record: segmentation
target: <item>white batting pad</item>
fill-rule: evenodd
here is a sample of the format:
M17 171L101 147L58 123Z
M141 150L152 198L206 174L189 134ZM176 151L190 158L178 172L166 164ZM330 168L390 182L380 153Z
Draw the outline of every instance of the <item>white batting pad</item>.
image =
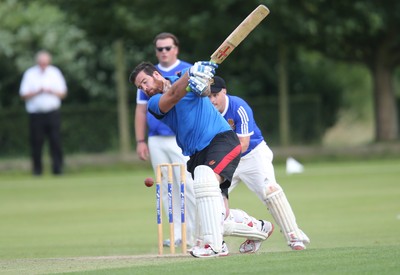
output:
M308 237L298 228L294 214L290 205L282 189L268 195L266 201L267 206L271 214L280 227L289 244L290 243L298 241L305 242L309 241Z
M224 222L224 236L231 236L244 237L249 240L262 241L268 239L268 234L261 231L261 225L259 225L260 221L250 216L242 210L238 209L230 209L230 213L228 217Z
M210 167L202 165L195 168L194 175L194 190L196 198L196 202L198 211L198 219L201 226L201 232L203 236L203 240L205 244L209 244L215 252L220 252L222 247L223 218L224 218L223 200L219 183L214 173Z

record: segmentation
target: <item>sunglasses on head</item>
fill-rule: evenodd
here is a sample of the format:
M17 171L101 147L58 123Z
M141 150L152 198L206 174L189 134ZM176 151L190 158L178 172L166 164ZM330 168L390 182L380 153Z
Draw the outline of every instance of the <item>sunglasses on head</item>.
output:
M167 46L165 47L158 47L156 48L158 52L162 52L165 48L166 51L170 51L174 46Z

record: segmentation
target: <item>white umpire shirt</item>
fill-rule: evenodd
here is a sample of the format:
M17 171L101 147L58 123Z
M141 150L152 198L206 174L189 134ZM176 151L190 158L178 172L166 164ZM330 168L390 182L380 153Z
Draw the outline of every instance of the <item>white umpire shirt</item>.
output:
M41 67L37 65L28 69L24 74L21 83L20 91L20 95L23 96L35 91L43 89L50 89L59 93L67 93L67 88L65 80L60 70L56 67L52 65L48 65L44 71L40 68ZM26 100L26 109L28 113L45 113L53 111L59 109L61 105L61 99L56 95L48 93L43 93Z

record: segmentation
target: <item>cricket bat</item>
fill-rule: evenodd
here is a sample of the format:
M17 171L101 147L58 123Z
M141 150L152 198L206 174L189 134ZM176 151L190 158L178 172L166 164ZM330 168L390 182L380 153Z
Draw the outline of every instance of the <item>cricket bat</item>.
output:
M255 28L270 12L268 8L264 5L260 5L250 13L236 28L225 40L217 49L211 56L211 61L217 64L221 64L231 53L235 49ZM186 88L187 92L191 90L189 86Z
M250 13L236 28L225 40L211 56L211 61L220 65L231 53L255 28L270 12L268 8L264 5L260 5Z

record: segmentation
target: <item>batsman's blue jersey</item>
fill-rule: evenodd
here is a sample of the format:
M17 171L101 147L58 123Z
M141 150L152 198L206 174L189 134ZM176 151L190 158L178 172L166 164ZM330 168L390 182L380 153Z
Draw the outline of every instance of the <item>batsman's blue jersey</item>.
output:
M250 136L250 141L248 149L242 153L242 156L246 155L264 140L262 134L255 121L252 110L246 101L236 96L226 95L226 108L222 114L225 119L228 123L233 131L240 137Z
M169 127L156 118L151 114L147 112L148 136L174 136L175 134ZM165 71L158 63L156 66L163 76L171 76L176 75L184 69L192 66L192 64L179 60L178 60L175 67L167 71ZM149 98L140 88L137 92L136 102L140 104L145 104L148 102Z
M209 145L211 141L217 134L231 130L230 126L217 110L214 107L208 97L200 97L194 93L188 92L171 110L164 114L159 110L159 101L162 95L163 94L157 94L151 97L148 103L148 110L159 119L170 127L176 135L177 143L185 156L190 156L202 150ZM179 77L167 77L173 84Z

